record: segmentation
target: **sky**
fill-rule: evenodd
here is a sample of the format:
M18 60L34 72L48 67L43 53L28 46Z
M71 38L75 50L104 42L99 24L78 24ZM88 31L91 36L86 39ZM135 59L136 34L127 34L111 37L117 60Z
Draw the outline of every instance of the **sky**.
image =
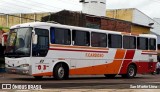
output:
M13 13L25 13L42 12L56 12L64 9L68 10L77 11L81 11L82 9L82 4L78 2L80 1L78 0L0 0L0 13L6 13L4 14ZM160 5L160 0L106 0L106 9L114 9L131 8L136 8L138 9L147 15L152 18L160 18L160 11L159 13Z

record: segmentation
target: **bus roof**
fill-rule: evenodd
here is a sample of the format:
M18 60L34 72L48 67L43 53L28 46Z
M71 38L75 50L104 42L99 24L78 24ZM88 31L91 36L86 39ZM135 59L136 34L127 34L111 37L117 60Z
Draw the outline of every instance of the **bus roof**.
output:
M139 34L140 37L146 37L153 38L157 38L157 36L152 34Z
M25 23L12 26L11 29L22 27L31 27L46 26L50 26L54 27L63 28L75 30L88 31L96 32L107 33L118 34L122 34L125 32L120 32L108 30L97 29L89 28L80 27L74 26L65 25L59 24L50 23L44 22L31 22L29 23ZM157 38L157 36L152 34L139 34L140 37L144 37Z

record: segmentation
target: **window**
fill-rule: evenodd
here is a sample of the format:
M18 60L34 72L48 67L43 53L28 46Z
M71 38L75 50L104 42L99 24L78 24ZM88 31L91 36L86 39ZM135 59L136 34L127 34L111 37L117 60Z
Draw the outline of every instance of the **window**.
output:
M130 36L123 36L123 48L126 49L136 49L136 37Z
M73 45L82 46L89 46L90 44L90 33L88 32L76 30L74 30L72 31L72 35L73 39L72 37L73 43Z
M51 39L51 43L54 44L59 44L70 45L71 43L71 33L69 29L55 28L51 28L51 33L50 31Z
M140 37L138 37L137 40L137 49L144 50L148 50L148 38Z
M121 35L113 34L108 34L108 47L113 48L122 48L122 36Z
M41 49L45 49L43 50L48 49L48 43L49 45L48 39L49 38L44 36L40 36L38 37L38 41L40 48Z
M36 27L35 32L38 36L38 42L37 40L38 43L37 44L33 44L32 47L32 55L38 57L43 57L47 55L49 46L49 31L46 29L41 29L37 28Z
M42 29L36 28L35 31L38 36L38 49L41 50L48 50L49 46L49 36L48 38L49 34L49 31L46 29Z
M91 45L94 47L107 47L107 35L103 33L99 33L93 32L91 34Z
M152 38L150 38L149 41L149 49L152 50L156 50L156 39Z

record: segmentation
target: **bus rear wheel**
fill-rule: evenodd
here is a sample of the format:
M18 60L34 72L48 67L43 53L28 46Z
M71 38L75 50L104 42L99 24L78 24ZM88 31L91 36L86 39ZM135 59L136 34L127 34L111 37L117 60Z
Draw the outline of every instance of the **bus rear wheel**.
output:
M116 74L104 74L106 78L112 79L115 78Z
M127 70L127 74L123 74L122 77L127 78L134 78L136 75L136 71L137 73L136 68L134 65L129 65Z
M57 64L59 65L56 65L53 72L54 74L54 78L59 80L66 79L69 77L68 71L65 66L66 65L61 64Z

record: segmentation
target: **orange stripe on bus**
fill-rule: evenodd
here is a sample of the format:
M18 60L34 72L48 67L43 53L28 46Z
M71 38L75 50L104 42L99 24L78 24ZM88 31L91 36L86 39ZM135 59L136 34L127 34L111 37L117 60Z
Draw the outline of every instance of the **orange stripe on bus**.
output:
M107 73L110 74L118 74L119 70L121 67L122 62L125 54L125 50L118 49L116 52L115 59L120 59L118 60L114 60L113 63L107 65Z
M99 65L87 67L72 69L70 70L70 74L72 75L76 75L74 74L78 75L82 75L85 74L83 75L92 74L118 74L120 68L123 60L123 58L125 54L125 50L120 50L120 49L116 51L115 59L121 59L119 60L114 60L112 63L108 64Z
M51 72L46 72L42 73L32 74L34 76L52 76L54 74Z
M152 50L144 50L141 52L156 52L158 51Z
M159 55L156 53L140 53L143 55Z
M87 49L100 50L110 50L107 48L102 48L94 47L82 46L75 46L63 45L59 45L55 44L57 45L53 44L50 44L51 47L57 47L70 48L74 48L83 49Z
M125 52L125 51L126 50L118 49L115 56L115 59L123 59Z

